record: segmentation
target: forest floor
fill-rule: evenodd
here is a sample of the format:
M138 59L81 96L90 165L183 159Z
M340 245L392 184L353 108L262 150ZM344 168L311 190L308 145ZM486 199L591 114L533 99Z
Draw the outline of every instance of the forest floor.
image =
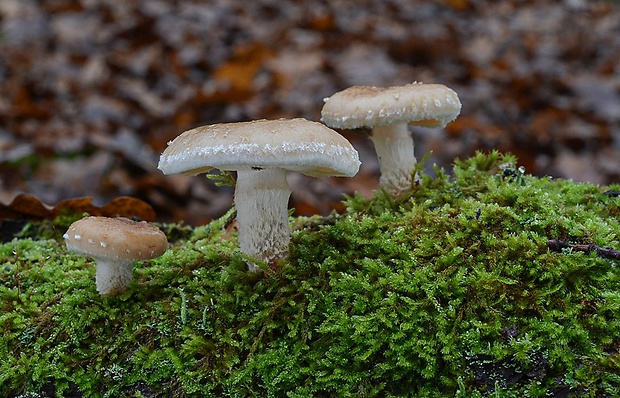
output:
M167 142L185 130L203 124L261 119L303 117L318 121L324 98L351 85L399 85L415 81L446 84L458 93L463 105L460 117L444 129L412 128L418 158L432 150L427 164L449 168L455 158L493 149L514 153L528 173L606 184L617 182L620 175L620 2L605 0L504 1L478 0L358 0L353 8L346 0L318 1L231 0L195 1L142 0L120 2L115 0L1 0L0 5L0 203L9 204L17 194L28 193L51 205L65 199L92 195L96 204L104 204L121 195L135 196L153 205L159 220L202 224L230 208L232 191L201 177L164 176L156 169L158 157ZM360 132L343 132L358 150L363 164L357 177L349 179L315 179L291 174L292 202L298 214L324 214L341 209L342 194L358 191L367 196L377 187L378 168L371 142Z

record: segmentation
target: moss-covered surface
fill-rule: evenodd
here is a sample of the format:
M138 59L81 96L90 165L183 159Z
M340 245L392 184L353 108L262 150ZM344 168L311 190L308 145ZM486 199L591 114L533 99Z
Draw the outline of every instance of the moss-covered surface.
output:
M328 217L294 218L290 259L262 275L246 273L245 259L236 251L236 239L224 239L222 228L228 217L188 232L172 227L166 230L178 238L164 257L136 265L133 286L119 298L101 298L95 290L93 261L66 251L59 233L46 240L17 239L0 246L0 396L83 396L87 397L198 396L277 397L344 396L619 396L620 392L620 274L617 261L596 253L573 250L550 251L548 239L620 249L620 201L616 188L529 176L517 167L513 157L494 153L456 162L452 178L437 169L435 178L424 176L408 197L395 202L379 191L373 199L347 198L347 214Z

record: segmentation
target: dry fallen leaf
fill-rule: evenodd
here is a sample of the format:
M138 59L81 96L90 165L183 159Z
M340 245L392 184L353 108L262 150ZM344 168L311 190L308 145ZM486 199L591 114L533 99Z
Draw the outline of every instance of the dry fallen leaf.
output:
M154 221L156 215L154 209L147 203L139 199L131 197L119 197L115 199L103 206L97 206L92 204L93 198L89 197L77 198L64 200L53 206L42 203L39 199L31 195L21 194L14 198L12 202L8 205L0 204L0 219L5 220L29 220L52 219L60 215L87 213L94 216L99 216L114 217L118 216L130 218L135 218L146 221Z
M223 95L223 98L230 102L238 102L249 99L254 93L253 82L257 74L266 61L273 56L273 52L263 45L259 44L251 44L237 48L232 59L223 64L213 73L213 77L218 84L217 94ZM218 89L221 85L222 89Z

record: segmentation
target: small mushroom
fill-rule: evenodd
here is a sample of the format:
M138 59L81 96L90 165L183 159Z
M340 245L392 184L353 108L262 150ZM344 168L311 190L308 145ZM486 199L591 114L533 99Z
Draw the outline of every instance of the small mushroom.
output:
M379 161L381 175L380 183L392 196L397 196L411 188L413 171L416 163L413 139L406 125L410 124L427 127L443 127L457 117L462 106L456 93L445 85L433 84L412 83L402 86L392 87L352 86L325 99L321 114L321 120L331 128L350 129L369 126L372 130L370 137L374 145Z
M288 202L291 190L286 180L287 171L299 172L311 176L354 176L359 169L360 164L357 152L347 140L336 132L320 123L298 118L294 119L262 120L201 126L185 132L170 142L160 157L158 168L165 174L177 174L194 175L216 169L238 172L234 198L239 226L238 240L242 252L267 262L287 256L290 239L288 220ZM250 271L258 271L256 264L249 264Z
M167 250L168 244L165 234L158 228L145 222L138 222L125 218L93 217L84 218L73 223L64 235L67 248L72 251L93 257L96 262L96 279L97 291L102 295L116 296L126 290L132 280L132 270L134 262L159 257Z

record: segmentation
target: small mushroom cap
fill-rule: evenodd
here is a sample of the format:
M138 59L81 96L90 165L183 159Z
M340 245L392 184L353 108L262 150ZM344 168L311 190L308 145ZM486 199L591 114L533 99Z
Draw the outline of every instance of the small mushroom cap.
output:
M183 133L169 143L160 158L158 168L165 174L179 174L194 175L209 171L214 168L222 170L242 170L272 168L278 168L303 173L310 176L354 176L359 169L360 163L357 152L345 138L333 130L320 123L300 118L294 119L258 120L247 122L217 124L198 127Z
M461 108L461 104L457 94L452 89L440 84L432 84L413 83L394 87L352 86L325 99L321 114L321 121L333 128L351 129L362 127L370 127L400 123L407 123L429 127L444 127L458 116Z
M146 260L161 256L168 249L168 243L165 234L158 228L145 222L138 222L122 217L114 218L90 216L84 218L73 223L64 235L68 249L83 254L102 259L130 261Z

